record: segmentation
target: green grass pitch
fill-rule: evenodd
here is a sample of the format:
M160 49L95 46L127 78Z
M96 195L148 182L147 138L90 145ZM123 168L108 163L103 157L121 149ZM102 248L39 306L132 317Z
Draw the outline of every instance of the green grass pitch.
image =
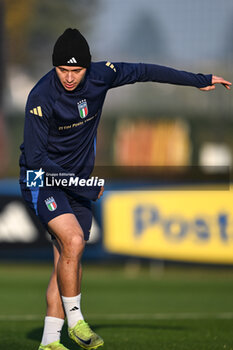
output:
M104 350L142 350L146 349L171 350L228 350L233 349L233 270L184 269L178 268L160 270L156 268L142 268L138 269L121 267L102 267L84 266L84 273L82 293L82 310L87 320L96 332L105 339ZM39 264L9 265L0 263L0 349L8 350L28 350L37 349L41 339L44 314L45 310L45 292L52 266ZM71 350L79 348L68 339L65 325L62 336L64 345Z

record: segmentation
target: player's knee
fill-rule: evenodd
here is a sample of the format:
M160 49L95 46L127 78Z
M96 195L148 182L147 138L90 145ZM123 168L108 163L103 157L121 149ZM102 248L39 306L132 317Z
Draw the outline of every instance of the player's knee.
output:
M63 250L62 248L63 254L64 254L70 257L74 257L72 258L78 257L83 250L85 245L83 234L82 232L73 231L71 232L67 232L67 235L65 240L63 243Z
M84 238L82 233L77 233L79 234L74 235L71 240L71 249L78 254L83 251L85 245Z

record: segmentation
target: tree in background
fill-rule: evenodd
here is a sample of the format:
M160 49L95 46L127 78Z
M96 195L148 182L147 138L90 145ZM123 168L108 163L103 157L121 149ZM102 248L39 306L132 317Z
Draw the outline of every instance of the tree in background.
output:
M0 0L0 78L1 76L0 83L0 176L4 176L5 174L8 163L8 158L9 160L7 149L7 143L6 130L4 116L4 112L3 99L4 95L5 73L5 47L4 34L5 30L4 25L4 12L5 8L4 3L2 0Z
M10 65L19 66L32 75L37 76L38 67L40 67L40 75L42 70L51 65L51 54L54 43L58 36L68 27L76 27L81 30L87 30L89 25L88 19L98 5L98 1L84 0L75 1L69 0L65 1L61 0L52 1L42 0L12 0L5 1L6 11L6 19L7 51L8 61Z
M128 34L125 37L122 47L125 54L130 58L137 59L145 61L146 60L152 60L154 64L155 56L157 60L166 57L168 50L166 46L166 41L164 37L162 28L160 22L155 20L153 15L146 11L138 13L130 27Z

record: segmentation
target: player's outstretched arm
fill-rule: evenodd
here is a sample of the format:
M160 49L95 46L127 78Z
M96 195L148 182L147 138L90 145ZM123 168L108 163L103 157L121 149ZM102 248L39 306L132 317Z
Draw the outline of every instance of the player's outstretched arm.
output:
M215 88L215 84L222 84L226 89L230 90L230 88L232 84L231 82L227 81L221 77L215 76L213 74L212 79L212 85L202 88L199 89L203 91L207 91L214 90Z

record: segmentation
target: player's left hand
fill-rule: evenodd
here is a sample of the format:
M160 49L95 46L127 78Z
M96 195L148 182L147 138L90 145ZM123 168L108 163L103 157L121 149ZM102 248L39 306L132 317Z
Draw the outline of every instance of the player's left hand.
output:
M212 85L202 88L199 89L203 91L207 91L214 90L215 88L215 84L222 84L226 89L230 90L230 88L232 84L231 82L227 81L221 77L220 77L213 75L212 78Z
M98 196L97 199L101 199L99 198L103 195L104 189L104 187L102 186Z

